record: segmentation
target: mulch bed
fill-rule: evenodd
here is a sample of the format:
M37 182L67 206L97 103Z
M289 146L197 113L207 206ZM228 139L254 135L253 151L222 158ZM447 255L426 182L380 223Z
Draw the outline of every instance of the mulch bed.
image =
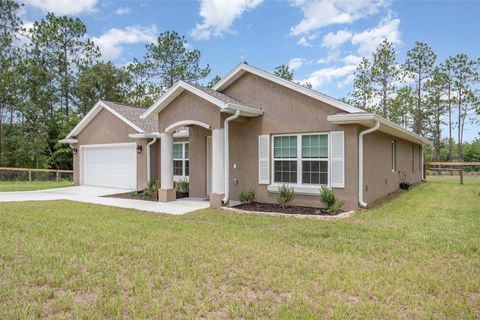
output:
M157 202L158 201L158 197L157 196L153 194L149 196L144 195L143 191L139 191L136 196L133 196L131 192L123 193L109 195L103 196L105 197L118 198L127 199L142 200L149 201L153 201ZM176 192L176 197L177 199L189 197L189 193L182 193Z
M287 214L298 215L333 216L338 215L346 211L340 210L337 214L333 215L326 213L323 208L310 207L302 206L289 206L284 209L279 206L278 204L266 203L252 202L254 203L246 203L235 206L233 208L247 211L258 212L262 212L283 213Z

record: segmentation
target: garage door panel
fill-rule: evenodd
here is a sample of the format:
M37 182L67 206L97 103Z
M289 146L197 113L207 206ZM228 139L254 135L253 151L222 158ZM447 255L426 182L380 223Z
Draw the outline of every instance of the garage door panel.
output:
M133 145L91 146L84 149L83 161L84 175L84 184L89 185L115 187L121 188L136 189L136 151L134 143Z

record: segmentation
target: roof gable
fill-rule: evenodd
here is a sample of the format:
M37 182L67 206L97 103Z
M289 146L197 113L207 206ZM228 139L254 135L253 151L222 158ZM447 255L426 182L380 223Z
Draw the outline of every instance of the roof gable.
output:
M228 112L232 113L238 110L242 116L255 116L263 114L261 110L243 105L238 101L226 95L211 89L197 85L191 84L180 80L163 95L150 107L141 115L142 120L154 117L155 115L159 113L182 93L187 91L211 103L219 108L223 112Z
M156 125L154 122L146 120L140 118L140 116L143 112L143 109L123 105L108 101L104 101L100 100L75 127L65 138L70 138L75 137L91 122L100 111L104 109L108 111L139 133L145 132L145 130L149 131L154 128L156 132Z
M365 112L365 111L349 105L336 99L303 86L293 82L284 79L267 72L244 63L241 63L213 87L213 90L222 91L232 84L244 74L248 72L285 87L310 97L328 104L349 113L354 113Z

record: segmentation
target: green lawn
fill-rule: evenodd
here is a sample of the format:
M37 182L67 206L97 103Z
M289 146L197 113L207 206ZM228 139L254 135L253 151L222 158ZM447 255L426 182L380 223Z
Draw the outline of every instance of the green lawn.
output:
M177 216L145 213L66 201L11 203L0 203L0 319L37 318L194 318L219 319L232 318L385 319L480 318L480 179L470 180L465 186L433 180L404 193L383 206L357 214L347 220L327 221L248 215L212 210Z
M34 181L30 182L26 181L0 181L0 192L15 191L27 191L47 189L57 188L64 187L68 187L73 185L72 181L64 180L60 180L58 181Z

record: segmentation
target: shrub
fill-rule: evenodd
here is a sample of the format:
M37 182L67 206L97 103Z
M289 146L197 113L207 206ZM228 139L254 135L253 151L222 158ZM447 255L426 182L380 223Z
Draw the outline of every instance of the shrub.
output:
M243 203L251 203L255 201L255 189L250 189L247 191L241 192L240 197L240 201Z
M137 191L133 191L130 193L131 197L136 198L138 194L138 192Z
M334 214L338 213L341 209L343 205L343 201L340 201L335 194L330 188L326 186L322 186L321 189L320 198L322 202L325 206L325 211L329 214Z
M175 187L176 191L180 193L185 194L189 193L189 182L185 180L181 181L179 181L175 182Z
M293 201L294 197L294 189L289 187L284 184L279 188L279 192L276 197L277 199L278 204L280 208L284 209Z
M147 197L150 197L152 195L152 191L151 190L147 188L148 189L144 190L143 195Z

